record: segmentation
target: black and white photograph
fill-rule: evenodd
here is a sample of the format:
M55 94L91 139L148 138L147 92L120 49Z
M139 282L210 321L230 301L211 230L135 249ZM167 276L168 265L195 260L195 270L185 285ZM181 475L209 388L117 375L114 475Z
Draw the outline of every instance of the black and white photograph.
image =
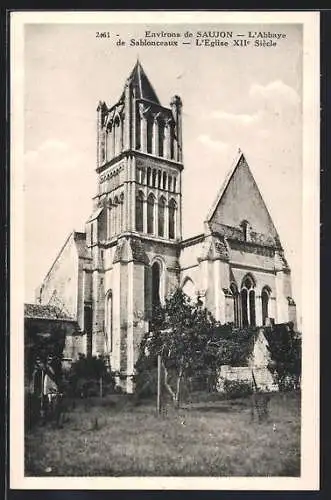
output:
M319 477L318 418L318 265L319 175L318 14L310 12L59 12L12 12L11 27L12 118L11 165L11 284L11 351L11 482L18 488L157 488L252 489L317 489Z

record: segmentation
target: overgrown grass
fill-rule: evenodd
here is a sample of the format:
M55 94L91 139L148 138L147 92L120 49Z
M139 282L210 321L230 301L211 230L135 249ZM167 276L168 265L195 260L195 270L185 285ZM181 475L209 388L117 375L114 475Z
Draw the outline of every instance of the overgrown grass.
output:
M269 421L261 423L251 419L249 398L227 401L216 395L203 399L195 398L177 411L170 407L160 416L156 415L155 407L150 403L135 406L131 400L125 396L109 397L102 400L80 401L68 412L68 420L60 430L50 423L33 429L26 435L25 450L25 475L30 476L291 476L300 476L300 397L296 394L275 394L271 396Z

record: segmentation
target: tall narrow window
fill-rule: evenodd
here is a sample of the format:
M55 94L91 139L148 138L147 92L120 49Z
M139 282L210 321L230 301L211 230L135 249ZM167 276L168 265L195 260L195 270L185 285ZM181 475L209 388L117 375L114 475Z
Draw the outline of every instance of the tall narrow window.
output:
M269 318L269 304L270 292L267 287L264 287L261 294L262 308L262 322L264 326L266 323L267 318Z
M144 197L143 192L139 191L136 198L136 218L135 222L136 230L142 232L143 230L143 211Z
M168 190L171 191L172 185L172 178L169 174L168 179Z
M119 231L121 232L125 230L124 215L124 196L123 192L120 196L120 218Z
M150 186L151 184L151 169L152 168L148 167L147 172L147 185Z
M141 119L138 102L137 101L136 108L136 149L139 150L141 149Z
M256 326L255 304L255 292L254 290L250 290L249 295L249 302L250 320L250 325L252 326Z
M145 184L146 180L146 173L144 168L142 168L141 171L141 184Z
M242 315L242 325L243 327L247 327L249 325L248 314L248 310L247 303L248 293L246 288L245 288L241 290L241 295Z
M107 239L108 241L111 237L112 232L111 217L111 200L108 201L107 210Z
M176 203L172 198L169 203L169 238L171 239L175 239L175 228L176 220L175 222L176 216Z
M147 151L148 153L152 153L153 134L153 121L150 116L147 120Z
M119 230L119 201L117 196L115 196L114 201L113 211L114 219L114 226L115 234L118 234Z
M166 202L164 197L161 197L159 202L158 213L158 235L162 237L164 236L164 226L165 210L165 206Z
M151 194L148 196L147 203L147 231L149 234L153 234L154 232L154 198L153 194Z
M244 327L249 326L256 326L256 319L255 296L255 289L254 291L255 283L251 275L247 275L244 279L242 285L241 293L242 319L242 324Z
M91 223L90 229L90 233L91 237L90 239L91 243L91 246L95 245L94 244L94 225L95 224Z
M165 190L167 186L167 176L166 172L163 172L163 189Z
M114 136L115 152L115 156L116 156L120 153L121 147L121 123L119 117L117 116L114 121Z
M164 127L165 129L164 123L163 121L159 121L159 135L158 139L159 145L159 156L163 156L164 154Z
M238 289L236 285L237 284L232 283L230 287L231 293L232 291L233 301L233 309L234 325L237 327L241 326L240 325L240 313L239 294Z

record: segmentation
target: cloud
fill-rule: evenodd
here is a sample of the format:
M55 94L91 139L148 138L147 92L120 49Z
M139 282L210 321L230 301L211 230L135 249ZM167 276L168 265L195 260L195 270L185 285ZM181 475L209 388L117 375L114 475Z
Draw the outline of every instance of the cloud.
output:
M228 148L228 144L218 140L215 140L211 139L209 135L203 134L198 137L198 141L205 145L207 147L221 151L223 151L227 149Z
M297 92L291 87L286 84L280 80L275 81L271 82L264 86L259 84L252 84L250 88L249 93L250 97L255 98L262 98L265 100L276 99L280 98L285 101L292 104L297 104L300 102L300 98Z
M225 111L219 110L220 111L215 111L211 113L212 118L214 118L225 121L245 126L249 126L258 122L261 118L261 113L257 112L252 114L242 114L230 113Z

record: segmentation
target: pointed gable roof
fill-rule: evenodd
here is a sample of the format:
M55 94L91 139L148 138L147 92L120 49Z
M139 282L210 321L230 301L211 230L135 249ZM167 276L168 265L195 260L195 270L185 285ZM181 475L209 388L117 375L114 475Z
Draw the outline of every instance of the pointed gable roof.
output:
M129 79L136 91L136 97L139 99L145 99L150 101L156 104L161 105L159 100L154 89L147 76L139 60L138 59L129 77Z
M278 234L265 203L244 155L242 151L239 149L231 168L225 180L207 217L207 223L212 230L217 230L217 227L227 226L240 229L242 222L247 220L253 230L252 231L268 237L270 242L277 244L279 240Z

